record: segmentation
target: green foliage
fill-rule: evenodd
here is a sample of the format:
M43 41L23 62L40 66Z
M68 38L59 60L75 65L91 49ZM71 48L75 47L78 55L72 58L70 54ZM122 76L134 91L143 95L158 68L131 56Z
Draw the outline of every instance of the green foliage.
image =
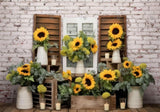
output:
M9 67L8 70L9 72L7 76L6 77L7 81L8 80L14 85L29 86L31 86L34 81L33 74L29 75L30 76L26 75L28 76L22 75L20 75L17 70L17 68L25 64L22 62L20 64L14 65Z
M82 38L83 42L83 45L77 50L73 50L73 47L72 49L73 45L72 47L70 47L70 43L72 45L74 44L72 43L74 40L74 38L72 38L69 36L68 35L64 36L63 40L64 44L64 46L62 46L61 55L63 56L67 56L69 60L73 62L73 63L77 62L81 60L86 60L90 57L92 53L91 50L91 46L89 42L87 41L88 40L86 39L90 37L88 37L83 33L85 32L80 31L79 38ZM94 42L94 39L91 37L89 38L92 38Z
M151 83L155 84L155 81L152 75L151 75L146 67L147 67L146 64L143 63L139 66L138 66L142 74L142 76L138 77L134 76L132 72L134 68L132 68L132 66L129 68L123 68L125 67L120 68L120 70L123 80L123 82L121 82L117 83L113 89L114 90L120 90L120 89L125 91L127 89L129 91L131 91L131 86L140 86L141 88L141 90L142 94L149 85Z
M43 46L46 52L49 48L54 47L58 48L58 44L56 43L52 44L51 45L48 41L49 38L41 42L35 41L33 41L33 46L32 50L38 49L37 48L42 46L42 48Z
M105 63L98 63L98 65L97 69L98 73L99 73L105 69L107 69L107 67Z
M64 81L64 80L61 73L57 72L52 72L54 71L49 72L47 71L43 68L42 67L40 63L34 62L30 64L30 74L31 74L30 76L26 76L20 75L19 74L16 69L18 69L16 68L25 64L22 61L20 64L11 66L10 68L9 66L8 72L9 70L9 74L6 77L6 79L10 79L8 80L14 85L18 85L16 84L23 86L29 86L29 88L33 91L31 92L35 92L37 88L36 85L39 84L43 84L45 79L48 77L53 77L59 81Z
M58 97L60 98L57 98L63 100L61 101L65 101L69 100L70 95L73 93L72 89L71 89L69 84L68 83L64 83L60 85L58 85Z

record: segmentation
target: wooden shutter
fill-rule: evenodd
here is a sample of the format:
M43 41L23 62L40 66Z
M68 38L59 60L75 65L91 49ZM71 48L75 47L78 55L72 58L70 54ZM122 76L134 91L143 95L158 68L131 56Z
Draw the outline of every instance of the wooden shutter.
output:
M58 48L54 47L50 48L48 51L48 64L51 65L51 56L53 55L57 55L58 66L59 65L61 64L61 57L60 53L61 43L61 16L50 15L46 15L36 14L34 16L34 26L33 28L34 32L37 28L41 27L45 27L49 32L49 43L51 44L56 43L58 44ZM33 56L33 60L34 60L37 52L35 51L34 50Z
M113 23L117 23L121 25L122 25L123 29L125 33L125 38L121 41L123 41L123 45L125 45L120 51L121 57L126 57L127 55L127 43L126 30L127 32L126 27L126 16L122 15L123 16L112 15L114 16L109 15L111 16L99 16L99 62L106 62L106 60L104 60L105 54L105 52L109 52L110 54L110 59L112 55L112 51L108 50L106 46L109 41L108 32L110 24L111 26Z

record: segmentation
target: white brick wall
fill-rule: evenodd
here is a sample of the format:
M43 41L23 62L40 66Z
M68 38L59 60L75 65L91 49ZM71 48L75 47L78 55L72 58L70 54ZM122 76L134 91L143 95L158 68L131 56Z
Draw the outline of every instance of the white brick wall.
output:
M128 55L131 60L138 64L142 62L147 63L151 73L152 73L156 80L156 86L152 85L147 89L145 93L144 100L147 103L160 103L160 82L160 22L160 0L1 0L0 5L0 76L0 102L12 102L15 97L16 86L11 86L9 82L4 80L7 73L7 67L13 64L16 64L21 61L29 62L31 59L32 37L33 19L33 14L44 14L61 15L63 20L63 17L76 17L80 16L87 17L97 17L100 15L127 15L127 24L128 46Z

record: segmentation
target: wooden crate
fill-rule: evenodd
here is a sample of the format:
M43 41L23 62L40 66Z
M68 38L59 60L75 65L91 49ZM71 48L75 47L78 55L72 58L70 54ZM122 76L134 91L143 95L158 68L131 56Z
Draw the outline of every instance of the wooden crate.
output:
M48 30L49 34L49 43L51 44L56 43L58 44L58 48L54 47L53 47L49 49L48 50L48 64L51 65L51 57L52 55L56 55L57 57L57 62L59 66L61 63L61 57L60 53L61 45L61 16L49 15L35 14L34 17L34 21L33 30L35 31L37 28L44 27ZM34 60L37 54L37 50L35 50L34 52L33 50L32 56L33 60Z
M92 96L71 96L71 109L95 109L102 110L104 109L104 105L105 101L101 96L96 97ZM114 95L110 97L110 110L112 110L116 109L116 95Z
M57 80L53 79L46 79L44 84L47 88L47 92L45 93L46 105L46 109L55 109L55 104L57 100ZM33 103L34 107L39 108L39 93L33 93Z
M122 25L123 29L125 33L125 38L122 40L124 47L122 47L120 51L121 59L123 58L121 57L126 57L127 55L127 38L126 33L127 29L126 24L126 16L124 15L106 15L108 16L102 15L103 16L99 16L99 51L98 55L99 53L98 59L99 57L99 62L104 62L105 64L106 60L104 60L105 56L106 51L107 52L110 54L110 58L112 58L112 53L113 51L108 50L106 46L109 41L108 32L110 25L114 24L112 23L117 23L121 25ZM115 68L115 66L118 66L116 65L112 65L112 64L110 65L114 67L113 68Z

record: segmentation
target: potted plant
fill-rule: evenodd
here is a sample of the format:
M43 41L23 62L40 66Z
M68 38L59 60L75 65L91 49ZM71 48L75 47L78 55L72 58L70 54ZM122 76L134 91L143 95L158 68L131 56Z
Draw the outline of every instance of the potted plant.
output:
M112 63L121 63L120 52L120 48L121 48L123 44L121 40L122 39L124 39L124 33L123 29L121 25L116 23L117 24L112 24L109 28L108 34L110 39L110 40L107 44L107 49L109 50L113 50L112 59Z
M71 89L72 87L71 104L71 108L74 109L103 109L106 101L107 100L103 100L109 97L110 95L109 93L111 93L113 94L112 88L113 88L112 82L116 81L118 78L117 72L115 70L107 69L105 66L104 68L102 63L98 65L102 65L101 67L99 66L97 67L101 69L99 74L95 74L94 70L88 73L84 73L86 74L81 78L82 77L77 77L73 83L72 81ZM116 102L115 101L117 100L112 100L116 98L115 97L114 95L111 95L110 100L112 101L109 101L113 104L115 104L114 106L116 106ZM114 109L117 107L112 107L109 109ZM107 92L107 97L105 96L106 94ZM114 105L109 105L112 106Z
M43 84L45 78L50 77L50 76L55 78L60 79L61 74L52 72L48 72L43 68L42 68L40 63L34 62L31 61L29 64L24 64L23 62L17 65L16 65L9 67L8 71L9 71L8 75L6 76L6 80L8 80L14 85L20 85L20 86L17 93L17 101L16 105L18 109L29 109L33 107L32 98L32 92L36 92L37 90L37 88L36 88L38 84Z
M27 87L32 85L32 82L34 82L34 77L32 73L31 72L31 64L24 64L22 63L16 66L16 70L15 71L14 67L12 67L9 69L9 73L6 77L6 80L9 80L12 84L16 85L20 85L19 89L18 87L17 98L16 107L19 109L31 109L33 107L32 94L31 90Z
M33 50L37 49L38 47L37 54L37 62L41 63L41 65L48 65L48 48L52 47L53 45L52 46L49 42L49 33L47 29L43 27L39 27L41 28L37 28L34 32L34 36L33 34L34 39L33 44ZM57 48L57 44L53 44L56 46Z
M122 69L121 67L120 70L123 80L122 82L117 83L113 89L116 90L118 90L123 89L123 90L127 89L128 91L128 107L131 108L142 108L143 106L143 96L144 90L148 87L150 83L155 83L155 81L151 74L150 75L148 68L147 70L147 65L144 63L143 63L138 66L134 65L133 62L132 62L127 59L125 59L125 61L123 63Z
M81 30L79 37L73 38L72 38L69 36L68 35L64 36L63 40L64 44L63 48L62 46L61 55L63 56L67 56L68 59L74 63L76 62L77 64L76 69L76 73L83 73L85 72L83 60L84 60L88 59L91 53L95 54L97 51L97 47L98 49L96 41L91 37L87 37Z

